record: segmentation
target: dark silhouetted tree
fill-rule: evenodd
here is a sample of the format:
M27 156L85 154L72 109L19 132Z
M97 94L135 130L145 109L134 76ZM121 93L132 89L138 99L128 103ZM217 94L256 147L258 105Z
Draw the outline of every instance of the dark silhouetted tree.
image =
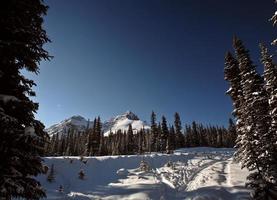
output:
M38 103L35 103L28 97L36 95L32 88L35 84L33 80L27 79L22 73L22 69L32 73L38 74L39 70L38 66L41 61L50 59L48 52L43 49L43 45L49 41L45 31L42 26L43 18L47 11L47 7L39 0L22 1L10 0L8 1L1 1L0 6L0 83L0 153L1 157L0 168L0 197L7 199L14 197L20 197L28 199L38 199L46 195L40 184L33 176L40 174L43 170L40 155L43 154L45 142L47 135L43 130L44 128L43 124L35 119L34 114L38 108Z

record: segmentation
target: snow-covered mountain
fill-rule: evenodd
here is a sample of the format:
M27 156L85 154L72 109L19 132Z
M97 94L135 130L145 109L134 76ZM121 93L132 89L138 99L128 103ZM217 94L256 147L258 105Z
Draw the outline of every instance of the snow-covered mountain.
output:
M66 134L70 128L73 128L79 131L85 131L87 128L92 126L93 124L94 123L90 122L83 117L79 115L76 115L64 120L59 123L53 125L46 129L46 132L50 135L48 136L52 136L56 134Z
M130 111L128 111L124 113L115 117L113 117L109 120L103 122L103 127L104 135L107 136L109 135L110 131L115 132L118 130L127 131L128 129L129 124L131 124L134 132L135 132L143 128L148 129L150 128L148 124L144 121L140 120L137 115ZM90 121L81 116L77 115L78 116L73 116L60 122L60 123L53 125L46 129L46 130L50 136L57 134L66 134L69 128L74 128L80 131L85 131L88 127L92 127L93 123L93 122Z
M115 132L118 130L127 131L128 129L129 124L131 124L134 132L138 131L143 128L145 129L149 129L150 128L148 124L144 121L140 120L137 115L136 115L130 111L128 111L123 114L112 118L110 120L106 121L103 123L103 127L104 135L107 136L109 135L110 131Z

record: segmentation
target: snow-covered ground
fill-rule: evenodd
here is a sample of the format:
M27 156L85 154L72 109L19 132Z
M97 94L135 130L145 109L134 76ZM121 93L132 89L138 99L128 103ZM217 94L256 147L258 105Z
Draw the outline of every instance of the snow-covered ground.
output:
M79 157L50 157L44 158L45 162L49 167L54 163L55 180L51 183L47 181L47 175L42 175L37 178L46 189L47 195L47 199L133 199L139 200L148 199L170 199L205 200L225 200L248 199L249 195L249 191L244 186L246 177L248 172L240 169L239 164L233 162L232 157L233 153L233 149L219 148L188 148L175 151L173 155L162 154L119 156L85 157L82 162ZM149 171L142 171L139 167L142 160L148 163L151 168ZM80 169L84 171L85 175L83 180L79 178ZM59 186L62 186L63 191L59 191Z

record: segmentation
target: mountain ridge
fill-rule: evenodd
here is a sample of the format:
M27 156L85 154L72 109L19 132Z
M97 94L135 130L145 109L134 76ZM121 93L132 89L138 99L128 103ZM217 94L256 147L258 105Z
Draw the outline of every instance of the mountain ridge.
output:
M129 124L131 124L134 132L136 132L143 128L148 129L150 128L146 121L142 121L136 114L130 111L126 111L125 113L112 117L108 120L104 121L102 124L102 129L104 133L104 136L108 136L110 134L110 130L111 131L115 133L118 130L127 131L129 126ZM80 115L74 115L64 120L45 129L47 133L48 133L50 137L57 134L65 134L67 133L69 129L73 128L81 132L83 132L87 129L92 127L93 125L93 121L88 120L83 117Z

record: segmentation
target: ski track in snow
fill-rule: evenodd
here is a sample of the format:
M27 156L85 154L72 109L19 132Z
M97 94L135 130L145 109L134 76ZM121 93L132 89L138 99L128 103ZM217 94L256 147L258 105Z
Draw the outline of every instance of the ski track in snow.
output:
M46 175L40 175L38 179L46 189L47 195L47 199L74 199L78 200L99 199L110 199L108 200L125 199L143 200L150 199L165 199L171 200L175 199L198 200L228 200L249 199L249 191L244 188L246 175L249 173L245 170L241 170L239 164L232 162L233 149L199 148L188 148L179 150L171 155L164 154L138 155L91 157L84 157L88 162L85 164L79 160L79 157L69 157L65 158L61 157L53 157L45 158L45 163L49 166L54 163L55 179L53 183L46 182ZM139 165L142 159L149 163L152 169L146 173L138 169ZM85 173L85 179L81 181L78 177L78 172L82 169ZM64 189L63 193L57 190L61 184ZM73 163L68 162L73 159Z

